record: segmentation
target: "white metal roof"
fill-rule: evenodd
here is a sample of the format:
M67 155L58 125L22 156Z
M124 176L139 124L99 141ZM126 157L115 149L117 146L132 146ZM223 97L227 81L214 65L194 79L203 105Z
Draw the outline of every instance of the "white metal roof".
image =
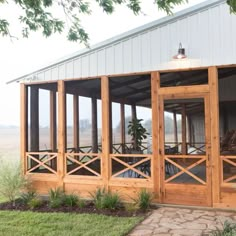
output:
M49 80L71 78L75 78L100 75L133 72L133 71L138 72L155 69L160 69L160 66L156 68L154 64L160 64L165 62L167 57L172 54L172 49L168 51L166 57L162 59L155 59L154 62L150 61L149 65L144 65L140 62L138 62L137 66L133 60L137 60L137 57L143 57L142 53L132 56L128 55L128 52L124 52L121 56L115 53L120 51L117 45L124 50L125 47L133 47L133 50L137 50L138 44L142 44L144 48L148 51L147 59L152 56L150 51L153 51L148 46L150 40L158 34L158 37L163 37L175 37L174 32L173 32L176 26L174 24L179 21L185 25L191 25L186 31L193 27L193 31L191 34L187 32L188 35L183 38L177 35L168 46L165 42L160 47L173 47L173 43L175 43L175 50L176 50L180 41L186 45L190 44L191 39L186 38L197 37L192 35L197 33L202 34L202 32L193 32L198 29L194 29L196 21L201 21L202 16L198 16L199 18L195 19L193 18L202 12L220 5L229 8L226 4L226 0L209 0L179 12L171 16L168 16L144 25L117 36L104 41L93 46L89 49L81 50L68 56L62 58L38 70L22 76L8 82L9 83L27 79L28 80ZM211 22L210 17L220 18L219 16L209 11L208 15L203 17L203 21L207 19L206 27L210 31L210 24L217 31L216 25L219 24L214 18ZM126 65L121 65L122 68L115 68L114 64L119 62L119 57L120 57L126 60ZM126 57L131 57L129 63L131 65L128 69ZM109 62L111 54L112 54L112 61L114 61L112 65L107 65ZM104 58L107 64L98 66ZM163 49L155 49L157 53L161 54ZM194 19L190 21L183 21L190 17ZM143 37L139 43L137 37ZM76 71L78 67L82 67L80 71ZM91 65L97 63L94 69ZM161 40L157 41L157 43L162 44ZM168 28L169 24L173 29ZM192 47L192 51L195 51L194 47ZM201 44L201 38L198 43ZM235 24L236 25L235 16L234 18ZM222 22L223 18L219 20ZM154 30L160 30L157 32ZM122 41L122 45L118 45L121 43ZM114 59L116 56L118 59Z

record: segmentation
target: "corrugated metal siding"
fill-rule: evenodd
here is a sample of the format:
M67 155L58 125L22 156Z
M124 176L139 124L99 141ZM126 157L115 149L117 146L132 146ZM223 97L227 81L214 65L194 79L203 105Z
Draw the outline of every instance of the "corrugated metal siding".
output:
M229 13L229 7L224 3L220 4L184 17L164 25L154 28L148 29L144 32L129 37L118 42L109 44L101 48L69 61L63 63L56 68L51 68L52 72L44 71L45 75L37 78L41 80L51 79L79 78L80 77L95 76L109 74L116 74L164 69L171 69L181 67L195 67L215 65L232 64L236 64L236 45L235 41L236 35L236 16ZM179 42L186 48L186 53L190 60L186 62L176 63L170 60L177 51Z

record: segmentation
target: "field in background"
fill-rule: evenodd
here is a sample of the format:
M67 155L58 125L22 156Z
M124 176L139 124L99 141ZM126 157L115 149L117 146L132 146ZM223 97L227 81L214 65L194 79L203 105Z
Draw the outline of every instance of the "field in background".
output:
M18 127L0 127L0 158L5 159L3 160L18 161L20 160L20 131Z

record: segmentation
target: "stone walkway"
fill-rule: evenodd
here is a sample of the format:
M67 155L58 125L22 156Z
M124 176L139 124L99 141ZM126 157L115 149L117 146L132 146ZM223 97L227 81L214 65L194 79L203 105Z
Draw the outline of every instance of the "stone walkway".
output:
M160 209L154 210L152 214L136 227L134 229L128 236L152 236L156 235L161 236L205 236L210 235L210 232L218 228L221 229L223 224L226 220L236 223L236 212L230 212L214 210L202 210L178 208L165 207L161 207Z

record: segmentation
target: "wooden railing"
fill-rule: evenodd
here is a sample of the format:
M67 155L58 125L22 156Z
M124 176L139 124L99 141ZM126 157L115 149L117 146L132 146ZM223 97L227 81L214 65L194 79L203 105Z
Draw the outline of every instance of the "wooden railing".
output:
M186 143L187 151L187 153L188 155L203 154L205 153L205 150L206 144L201 142L196 142L192 143ZM171 153L172 154L181 154L182 142L165 142L166 152L167 156L169 154L168 151L168 149Z
M114 178L142 178L150 180L151 176L151 155L137 154L110 154L111 162L111 173L112 171L111 177Z
M226 156L220 156L221 162L221 183L223 184L227 184L236 183L236 156L232 156L226 155L228 156L224 155Z
M48 173L57 175L57 163L58 153L42 152L27 152L26 155L26 172L27 174L32 173Z
M101 175L101 155L96 153L66 153L65 156L65 173L67 176L70 175L97 176L97 177Z
M195 155L191 155L191 157L188 155L165 155L164 158L165 170L168 174L165 174L165 183L179 183L179 181L177 181L177 177L179 177L183 174L185 174L194 180L199 184L206 185L206 181L203 176L199 177L190 170L198 166L204 171L206 175L206 165L207 157L205 156ZM182 180L184 184L188 181ZM169 170L169 175L168 173Z

